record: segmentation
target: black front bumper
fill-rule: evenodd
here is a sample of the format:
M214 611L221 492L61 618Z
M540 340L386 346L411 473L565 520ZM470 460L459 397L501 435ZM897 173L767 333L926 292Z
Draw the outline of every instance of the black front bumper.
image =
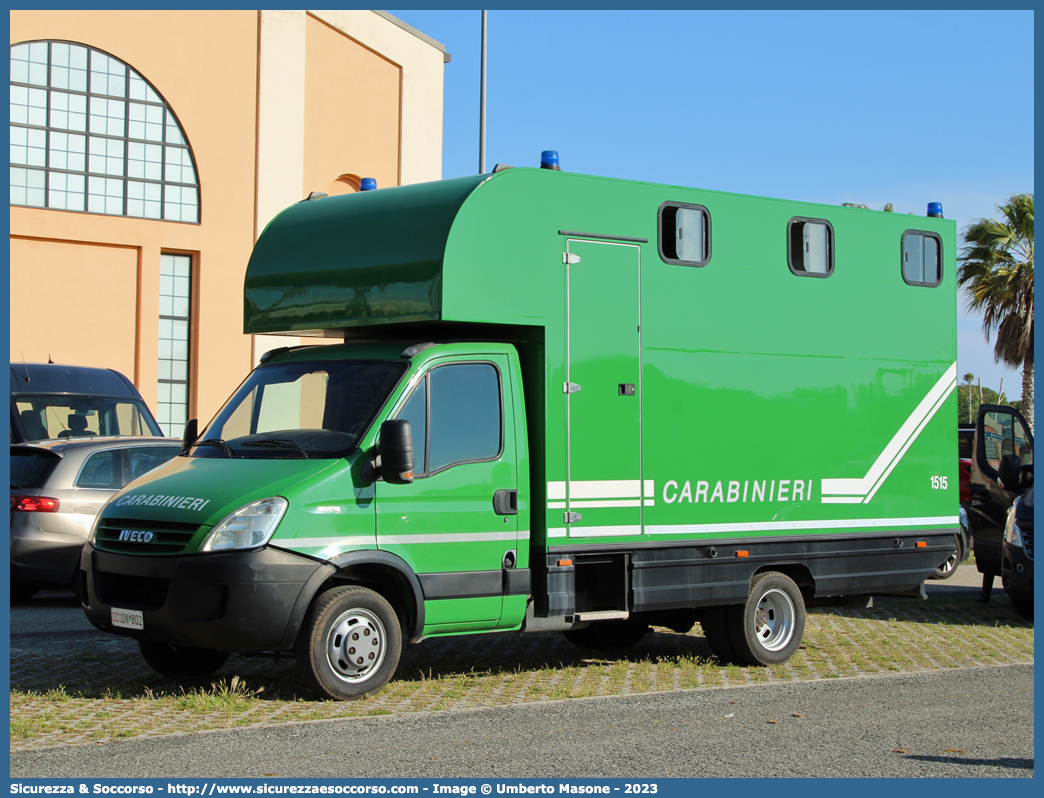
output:
M1006 542L1002 545L1001 568L1002 584L1006 593L1013 598L1032 600L1033 594L1034 570L1034 560L1027 556L1023 548L1010 545Z
M272 548L249 551L179 557L147 557L104 552L88 544L81 555L82 602L88 621L103 631L175 645L198 647L233 653L291 649L315 590L335 571L332 567L303 556ZM111 608L142 611L143 630L114 627L111 621Z

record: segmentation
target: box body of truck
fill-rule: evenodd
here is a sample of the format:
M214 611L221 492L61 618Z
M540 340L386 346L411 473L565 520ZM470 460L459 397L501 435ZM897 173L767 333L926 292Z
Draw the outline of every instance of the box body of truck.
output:
M393 608L403 639L487 631L562 629L576 642L626 645L652 624L685 631L698 620L721 656L767 663L789 657L800 640L804 601L915 588L952 553L958 527L954 416L956 376L954 223L941 220L531 169L304 201L278 215L258 239L245 279L245 332L338 338L344 343L272 352L185 455L128 488L108 505L83 556L85 610L97 626L159 644L232 652L294 648L303 662L332 661L336 680L338 655L301 641L342 622L322 620L345 602L373 592ZM390 476L380 439L403 420L414 473ZM396 644L372 607L344 617L383 637L380 659ZM229 519L242 510L258 535L228 535ZM359 686L364 668L340 664L340 682ZM138 613L130 625L114 624L114 608ZM120 536L129 530L154 533L148 544Z

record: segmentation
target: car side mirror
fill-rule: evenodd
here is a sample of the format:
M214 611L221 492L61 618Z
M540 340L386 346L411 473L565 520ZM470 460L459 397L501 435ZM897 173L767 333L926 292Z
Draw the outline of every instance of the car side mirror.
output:
M1001 482L1006 491L1012 492L1018 490L1021 482L1021 461L1018 455L1010 454L1006 454L1001 457L998 469L998 474Z
M393 484L410 484L414 478L414 455L411 426L409 421L404 419L391 419L383 422L380 428L380 436L377 446L377 452L380 457L380 473L386 483Z
M182 453L186 454L198 438L198 419L191 419L186 423L183 435L182 446Z

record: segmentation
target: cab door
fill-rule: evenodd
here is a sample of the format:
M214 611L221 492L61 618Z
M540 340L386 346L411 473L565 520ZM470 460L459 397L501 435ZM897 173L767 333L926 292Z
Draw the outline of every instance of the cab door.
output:
M377 546L404 559L418 576L425 594L425 633L495 629L503 610L505 557L513 566L517 550L517 502L518 476L513 411L505 385L509 373L507 356L491 355L473 358L435 361L413 386L393 417L411 421L415 458L415 479L408 485L377 484Z

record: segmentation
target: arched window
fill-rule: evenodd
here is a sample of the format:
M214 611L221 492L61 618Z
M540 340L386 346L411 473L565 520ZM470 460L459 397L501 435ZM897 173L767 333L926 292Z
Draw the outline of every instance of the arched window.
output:
M11 47L10 123L11 177L11 205L36 207L194 223L199 222L199 193L197 176L191 150L174 114L152 86L127 64L93 48L68 42L48 41L16 44Z

